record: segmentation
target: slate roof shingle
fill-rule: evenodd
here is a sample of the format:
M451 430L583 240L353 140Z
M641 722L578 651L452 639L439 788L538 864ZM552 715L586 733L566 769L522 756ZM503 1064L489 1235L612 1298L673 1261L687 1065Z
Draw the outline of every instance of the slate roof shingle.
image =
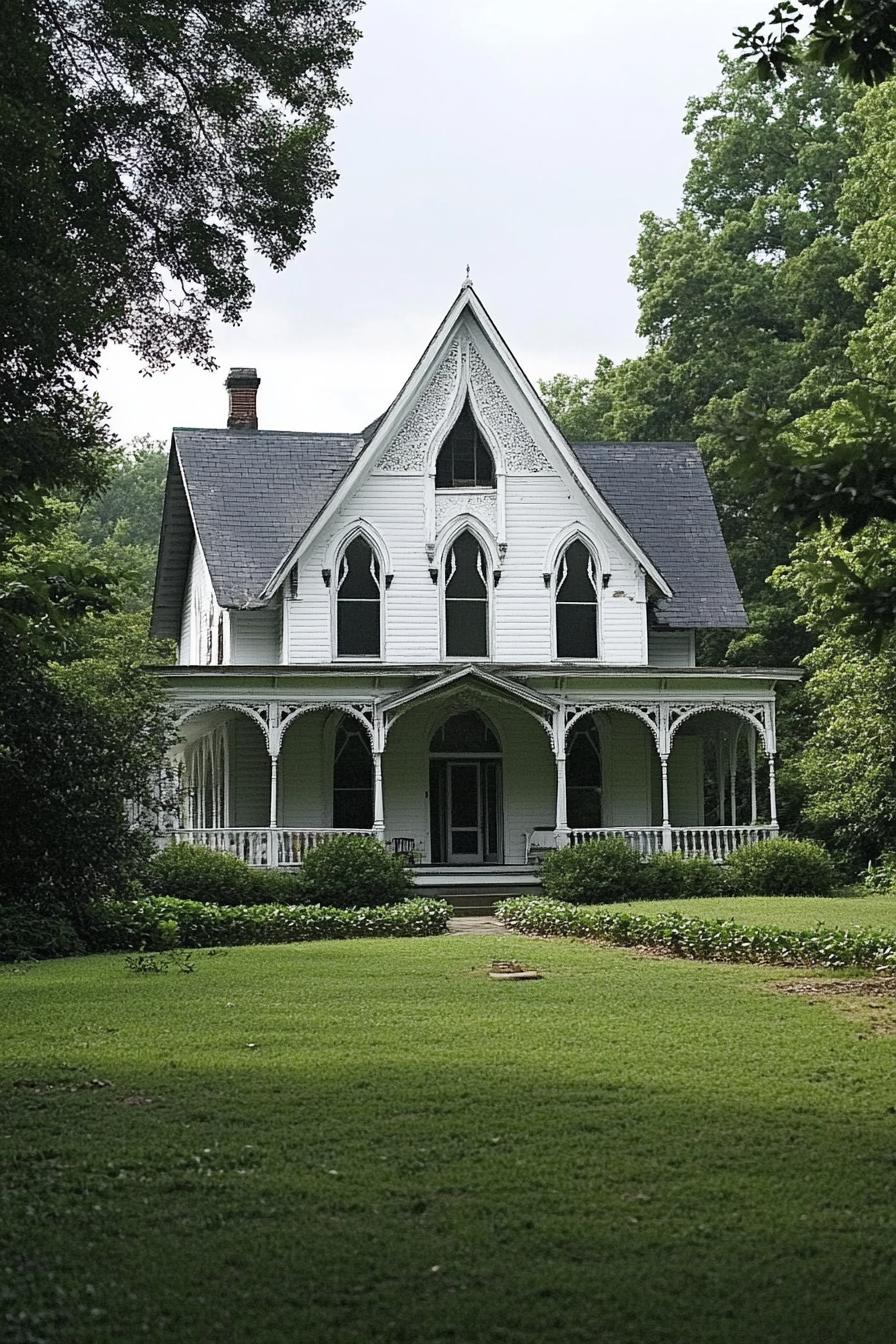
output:
M677 442L628 443L571 443L572 449L599 492L673 589L673 598L658 597L652 605L652 623L659 628L746 628L747 620L700 453L694 444Z
M259 595L278 566L318 516L376 427L376 423L361 434L339 434L178 428L174 431L156 581L152 632L159 637L178 637L192 538L192 513L219 603L226 607L260 606ZM743 628L747 622L700 455L692 443L583 443L570 445L594 485L672 588L673 598L658 598L652 606L652 623L661 628Z

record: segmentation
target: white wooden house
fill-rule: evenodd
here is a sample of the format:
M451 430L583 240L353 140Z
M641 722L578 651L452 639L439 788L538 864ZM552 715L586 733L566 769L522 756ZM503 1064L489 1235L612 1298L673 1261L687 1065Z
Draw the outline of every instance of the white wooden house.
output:
M169 833L264 864L298 864L309 847L342 830L369 833L398 850L414 850L422 871L480 872L528 863L534 849L620 832L644 853L666 848L720 857L735 846L775 834L775 685L797 675L786 669L696 666L694 633L703 628L741 629L746 622L703 467L694 445L678 443L569 443L557 428L473 289L466 283L388 411L361 433L268 432L257 428L255 369L230 371L228 428L174 430L155 592L153 631L178 641L178 664L161 671L180 725L181 815L169 819Z

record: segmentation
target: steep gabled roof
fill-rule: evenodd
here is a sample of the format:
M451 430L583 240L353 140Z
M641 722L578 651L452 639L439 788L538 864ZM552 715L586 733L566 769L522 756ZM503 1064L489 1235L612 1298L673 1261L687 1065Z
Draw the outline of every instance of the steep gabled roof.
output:
M745 628L747 621L701 457L694 443L575 443L571 445L591 480L663 574L673 591L673 597L658 596L652 607L652 623L659 628Z
M174 429L164 509L152 627L156 637L176 638L179 633L182 603L194 528L204 555L218 602L223 606L242 608L263 605L259 597L272 572L298 536L302 536L332 495L364 440L360 434L338 434L178 428Z

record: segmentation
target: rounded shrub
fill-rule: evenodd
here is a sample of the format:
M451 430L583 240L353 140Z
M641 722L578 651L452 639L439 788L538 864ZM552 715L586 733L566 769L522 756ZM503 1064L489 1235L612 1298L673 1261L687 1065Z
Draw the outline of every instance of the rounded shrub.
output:
M22 904L0 904L0 962L62 957L85 952L84 943L63 911L55 912Z
M721 867L704 856L686 858L678 852L662 852L651 856L642 866L640 898L667 901L685 900L701 897L714 897L724 894L727 889L727 884Z
M312 849L305 859L299 875L300 890L305 901L331 907L371 907L397 903L412 896L414 879L402 859L387 852L379 842L368 836L343 835L331 838Z
M780 838L741 847L726 860L725 868L733 895L829 895L834 887L836 876L834 863L827 851L815 841Z
M622 837L607 837L550 852L545 856L542 866L542 882L545 893L549 898L580 904L597 904L638 899L642 889L642 860Z
M149 863L146 884L151 894L218 904L251 904L257 885L254 872L246 863L232 855L210 851L198 846L185 843L173 843L155 854Z

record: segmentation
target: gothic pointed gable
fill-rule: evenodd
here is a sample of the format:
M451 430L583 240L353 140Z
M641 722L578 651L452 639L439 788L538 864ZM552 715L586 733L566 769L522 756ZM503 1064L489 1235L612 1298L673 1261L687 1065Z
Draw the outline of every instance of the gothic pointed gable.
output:
M671 598L672 590L663 574L607 503L550 417L471 285L465 284L397 397L379 421L370 426L352 466L314 522L283 557L266 586L264 596L273 596L293 564L308 552L370 475L391 477L430 476L435 473L435 452L468 401L496 459L500 478L494 508L482 496L470 496L471 509L495 528L501 548L506 544L501 509L504 482L509 477L563 474L582 509L595 512L620 546L649 577L658 593ZM446 504L430 499L423 504L427 515L427 550L434 551L437 531L448 521Z

